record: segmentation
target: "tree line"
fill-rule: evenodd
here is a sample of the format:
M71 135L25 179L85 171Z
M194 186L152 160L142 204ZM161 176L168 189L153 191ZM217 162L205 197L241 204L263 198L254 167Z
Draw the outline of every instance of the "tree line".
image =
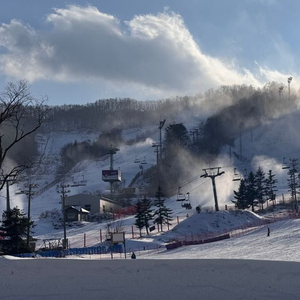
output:
M240 179L239 187L238 190L234 191L234 199L232 201L238 209L246 209L251 207L251 208L254 213L255 206L260 206L260 209L264 210L264 205L268 200L275 201L276 197L276 175L270 169L266 175L261 166L254 172L250 171L245 177Z

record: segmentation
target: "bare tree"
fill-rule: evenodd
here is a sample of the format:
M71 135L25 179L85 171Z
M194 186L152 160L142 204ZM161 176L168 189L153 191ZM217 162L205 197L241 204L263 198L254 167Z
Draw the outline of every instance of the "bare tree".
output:
M0 191L3 187L8 179L15 178L23 171L31 165L29 163L18 165L12 165L7 162L11 149L28 136L40 128L46 117L46 105L47 97L37 99L32 96L26 81L22 80L16 83L8 83L0 95L0 177L1 175Z

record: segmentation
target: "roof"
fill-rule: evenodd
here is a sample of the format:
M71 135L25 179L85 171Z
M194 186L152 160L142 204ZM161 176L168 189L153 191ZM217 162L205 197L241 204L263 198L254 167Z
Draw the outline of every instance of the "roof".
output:
M70 206L66 209L70 209L70 208L78 211L80 213L87 214L91 213L89 211L85 209L80 206Z
M67 203L71 204L72 198L75 199L85 199L90 201L93 200L95 201L102 200L109 202L116 205L123 206L120 203L114 200L110 199L106 197L101 196L97 195L85 194L80 193L82 194L77 194L70 196L67 197L66 200Z
M120 203L114 200L112 200L108 198L101 196L100 199L105 201L110 202L117 205L122 206Z

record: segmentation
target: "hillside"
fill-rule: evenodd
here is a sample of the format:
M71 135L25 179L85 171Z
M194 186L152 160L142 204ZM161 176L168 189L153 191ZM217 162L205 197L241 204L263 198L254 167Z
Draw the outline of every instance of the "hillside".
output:
M98 135L98 131L55 132L37 135L41 162L35 174L31 175L32 182L39 184L39 193L33 197L31 208L31 215L37 226L35 230L37 236L59 236L62 232L53 230L51 223L47 224L39 220L40 214L48 210L61 209L60 197L56 190L59 184L82 182L82 185L71 187L69 195L84 193L94 194L108 192L108 184L101 180L101 170L109 168L109 157L105 156L98 159L88 159L79 163L67 174L55 176L60 160L59 151L66 143L85 141L94 142ZM266 171L272 168L278 179L279 196L288 193L287 182L287 171L282 169L282 158L296 158L300 155L298 151L300 136L299 130L294 129L299 127L299 110L295 110L293 113L287 114L266 123L250 131L244 131L241 137L243 153L247 160L241 161L232 154L230 158L228 147L224 147L214 166L219 166L226 173L216 180L219 204L220 208L224 210L225 204L230 207L233 192L238 186L237 182L232 181L235 167L242 175L248 170L262 166ZM135 158L146 159L148 163L143 165L144 171L156 164L156 155L152 145L159 140L159 129L155 126L148 126L144 128L134 128L123 131L123 137L125 141L133 140L139 134L149 132L155 133L141 142L121 145L120 150L114 157L114 167L122 171L123 185L127 187L136 174L141 171L139 164L134 163ZM181 185L182 194L189 193L192 211L185 210L176 200L177 186L173 190L174 196L169 199L167 203L174 212L173 218L188 214L193 216L197 205L211 209L214 204L210 179L199 178L203 173L202 169L211 166L199 161L195 161L190 169L190 176ZM16 205L27 210L27 199L25 195L16 194L11 197L11 207ZM11 194L20 191L26 182L26 177L24 181L10 187ZM91 230L95 223L80 229L78 234ZM189 130L195 125L197 119L191 119L186 125ZM235 152L239 152L240 139L235 139ZM143 181L137 181L136 185L142 190ZM0 204L2 210L6 207L3 200ZM189 227L195 227L192 222ZM130 224L135 223L131 219ZM5 196L3 190L1 195ZM73 243L78 244L74 239Z

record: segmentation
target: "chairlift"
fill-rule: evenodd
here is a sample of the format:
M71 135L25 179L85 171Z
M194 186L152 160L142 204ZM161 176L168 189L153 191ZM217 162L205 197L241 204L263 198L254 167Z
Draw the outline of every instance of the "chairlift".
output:
M181 206L187 209L192 209L192 208L189 198L189 192L185 195L187 195L185 199L185 202L181 204Z
M283 164L282 169L289 169L289 165L288 164L285 160L285 157L283 157Z
M187 209L192 209L191 203L187 202L189 203L183 203L181 206Z
M238 174L235 167L234 170L233 181L240 181L241 179L241 177L239 173Z
M146 156L144 156L144 158L141 162L141 164L147 164Z
M137 158L137 155L135 155L135 158L134 163L140 163L140 159Z
M181 187L178 187L178 189L177 200L175 201L185 201L186 200L186 196L180 192Z

